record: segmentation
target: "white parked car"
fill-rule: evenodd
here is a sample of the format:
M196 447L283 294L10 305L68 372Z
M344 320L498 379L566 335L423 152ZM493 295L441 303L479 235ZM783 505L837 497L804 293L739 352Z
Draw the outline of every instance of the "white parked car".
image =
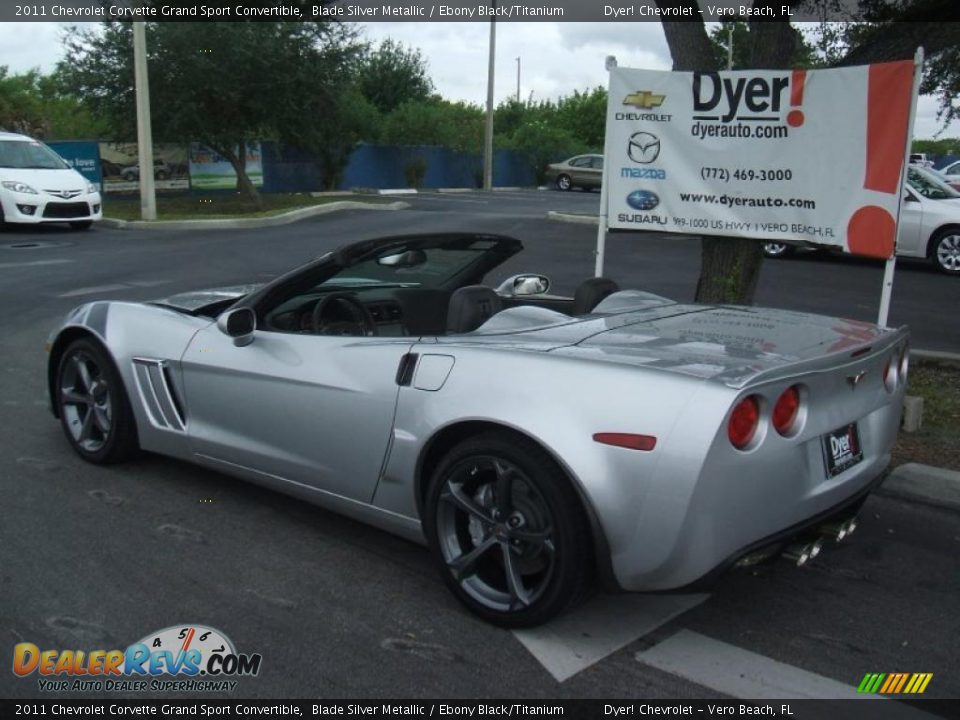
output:
M25 135L0 132L0 223L20 223L33 224L57 222L69 224L72 229L85 230L102 218L102 200L97 188L46 145Z
M951 163L939 169L939 172L950 180L955 181L960 180L960 160Z
M952 275L960 275L960 193L945 182L936 173L911 164L905 185L897 242L897 253L898 257L928 258L942 271ZM765 243L762 248L767 257L785 257L794 251L797 247L784 243Z

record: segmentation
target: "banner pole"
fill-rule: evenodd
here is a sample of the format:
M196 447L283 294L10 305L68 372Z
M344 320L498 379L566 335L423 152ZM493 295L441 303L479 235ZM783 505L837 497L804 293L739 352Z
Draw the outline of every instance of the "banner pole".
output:
M602 277L604 268L606 235L608 230L609 182L609 164L608 160L610 139L609 124L609 105L611 96L610 83L610 72L618 66L615 56L608 56L605 61L605 67L608 72L608 96L607 111L605 119L605 130L603 156L603 166L601 180L601 192L596 247L595 253L596 257L594 277Z
M887 328L896 263L896 248L898 239L901 211L903 200L903 189L901 184L899 191L893 254L886 260L883 281L877 325ZM922 80L922 73L924 58L924 49L920 46L916 51L914 60L915 62L913 88L906 141L904 170L903 171L902 182L906 182L906 174L909 168L909 160L912 143L914 121L918 99L919 88Z

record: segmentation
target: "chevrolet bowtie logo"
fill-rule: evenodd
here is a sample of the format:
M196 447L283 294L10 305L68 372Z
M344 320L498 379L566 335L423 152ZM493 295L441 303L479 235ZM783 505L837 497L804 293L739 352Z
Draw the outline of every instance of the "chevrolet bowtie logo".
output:
M666 96L661 94L656 94L650 91L637 91L627 95L623 101L623 105L628 105L647 110L661 106Z
M847 376L846 380L853 390L858 384L866 375L866 371L862 371L852 376Z

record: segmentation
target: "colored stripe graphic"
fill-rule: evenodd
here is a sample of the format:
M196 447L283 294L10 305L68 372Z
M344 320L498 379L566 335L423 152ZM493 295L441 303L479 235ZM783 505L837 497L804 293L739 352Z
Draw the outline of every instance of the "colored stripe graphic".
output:
M933 673L866 673L857 688L857 693L872 694L919 694L924 693L933 676Z
M868 73L867 128L867 159L864 185L866 189L893 194L899 191L899 180L902 167L902 153L907 137L914 68L913 61L894 62L870 65Z

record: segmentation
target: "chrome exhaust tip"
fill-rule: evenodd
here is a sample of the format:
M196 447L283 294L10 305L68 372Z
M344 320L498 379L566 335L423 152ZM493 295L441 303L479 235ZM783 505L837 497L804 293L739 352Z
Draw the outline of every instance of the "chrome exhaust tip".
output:
M819 539L813 542L799 543L788 546L782 555L784 559L795 563L797 567L801 567L814 558L819 554L822 547L822 543Z
M850 536L857 529L857 522L856 517L852 517L847 520L823 524L817 528L817 533L833 540L839 542Z
M817 533L837 542L841 542L849 535L848 522L839 522L829 523L822 525L817 528Z

